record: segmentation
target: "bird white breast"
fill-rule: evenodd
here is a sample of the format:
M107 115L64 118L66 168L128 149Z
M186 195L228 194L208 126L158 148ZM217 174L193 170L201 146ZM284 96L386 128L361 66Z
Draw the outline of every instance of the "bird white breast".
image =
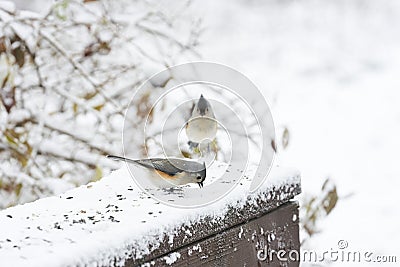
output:
M212 119L205 117L199 117L201 118L196 118L190 121L189 122L187 127L186 128L186 133L189 140L196 143L201 143L202 141L206 141L208 140L210 142L215 139L217 131L217 122L213 119Z

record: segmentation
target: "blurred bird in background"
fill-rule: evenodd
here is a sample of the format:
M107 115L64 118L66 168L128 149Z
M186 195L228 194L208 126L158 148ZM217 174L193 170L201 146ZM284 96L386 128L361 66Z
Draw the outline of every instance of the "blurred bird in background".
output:
M208 100L201 95L197 103L193 107L191 116L186 124L186 134L189 140L188 144L190 148L198 148L200 143L206 143L209 149L209 144L214 141L217 133L217 122L212 108Z

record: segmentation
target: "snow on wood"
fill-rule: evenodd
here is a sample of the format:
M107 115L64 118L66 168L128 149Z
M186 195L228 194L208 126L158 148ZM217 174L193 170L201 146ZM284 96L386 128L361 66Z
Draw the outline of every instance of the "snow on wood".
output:
M296 170L279 167L274 167L263 186L254 194L246 196L251 180L243 179L234 190L221 200L210 205L194 209L185 209L168 206L158 202L139 190L130 175L128 169L124 167L99 181L69 191L59 196L42 199L26 204L0 211L0 262L5 266L37 266L96 265L101 266L114 264L122 265L128 260L135 263L147 262L172 250L194 242L228 227L248 220L270 211L300 193L300 175Z

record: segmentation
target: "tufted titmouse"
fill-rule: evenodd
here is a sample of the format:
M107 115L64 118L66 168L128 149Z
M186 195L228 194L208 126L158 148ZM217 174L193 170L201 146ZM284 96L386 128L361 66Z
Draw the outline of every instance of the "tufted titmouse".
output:
M208 143L214 140L216 136L217 130L217 121L215 120L215 116L211 106L209 102L201 95L198 101L193 108L192 113L190 118L186 124L186 133L188 138L190 142L188 143L196 143L196 145L205 141Z
M188 184L191 183L197 183L201 189L203 186L203 182L206 177L206 167L205 163L202 164L195 161L175 158L155 158L143 159L135 160L118 156L109 155L106 157L116 160L118 160L136 164L145 168L150 171L150 176L151 182L161 188L165 188Z

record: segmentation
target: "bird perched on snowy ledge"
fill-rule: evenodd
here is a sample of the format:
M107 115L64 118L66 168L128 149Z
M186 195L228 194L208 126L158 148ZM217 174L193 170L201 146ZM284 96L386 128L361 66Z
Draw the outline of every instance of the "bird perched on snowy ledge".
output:
M114 160L118 160L132 163L145 168L148 172L151 183L160 188L169 188L193 183L197 183L200 188L203 187L203 183L206 177L206 165L195 161L175 158L158 158L140 159L136 160L118 156L108 155L107 157Z

